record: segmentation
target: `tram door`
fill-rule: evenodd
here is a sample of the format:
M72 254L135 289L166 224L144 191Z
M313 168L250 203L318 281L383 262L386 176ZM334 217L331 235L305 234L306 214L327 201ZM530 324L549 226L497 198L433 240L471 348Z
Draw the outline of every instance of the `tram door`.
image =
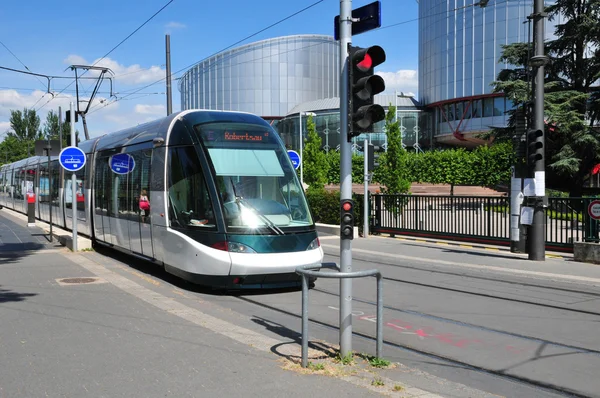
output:
M130 239L131 250L151 258L154 258L151 223L152 214L151 216L152 203L150 203L150 172L152 153L151 149L132 152L128 154L134 158L135 166L133 171L129 173L129 179L128 192L130 217L128 224Z

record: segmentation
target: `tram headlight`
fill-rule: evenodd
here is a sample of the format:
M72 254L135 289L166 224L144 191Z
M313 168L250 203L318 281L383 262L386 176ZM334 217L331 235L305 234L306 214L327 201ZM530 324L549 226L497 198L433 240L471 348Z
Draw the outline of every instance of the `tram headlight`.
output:
M228 250L229 252L240 253L256 253L256 251L250 247L246 245L240 243L234 242L228 242Z
M320 247L320 243L318 238L315 238L308 246L306 250L312 250L316 249Z

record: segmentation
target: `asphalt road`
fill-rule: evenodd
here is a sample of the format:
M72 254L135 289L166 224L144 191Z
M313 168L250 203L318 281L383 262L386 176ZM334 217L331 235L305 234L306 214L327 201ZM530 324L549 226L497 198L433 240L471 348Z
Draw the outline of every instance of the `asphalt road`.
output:
M407 366L405 376L411 385L447 396L476 396L460 393L463 385L482 392L504 396L600 396L600 381L596 376L600 358L600 340L598 324L600 320L600 272L596 267L563 259L548 259L542 263L534 263L506 252L457 248L389 239L377 238L370 240L356 240L353 252L353 270L378 269L384 274L384 357ZM301 293L297 290L231 294L218 294L191 286L163 273L108 251L115 261L123 261L149 277L161 281L165 293L172 285L181 287L191 306L197 305L197 299L228 309L218 315L263 333L300 340ZM320 278L310 293L310 339L338 342L339 281ZM376 284L372 277L353 281L353 350L374 354ZM339 262L338 239L324 236L321 241L326 253L326 261Z

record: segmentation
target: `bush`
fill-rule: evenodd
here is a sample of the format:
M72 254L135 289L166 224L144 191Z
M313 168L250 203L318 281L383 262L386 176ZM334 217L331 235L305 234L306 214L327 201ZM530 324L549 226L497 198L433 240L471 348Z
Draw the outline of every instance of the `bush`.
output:
M340 191L328 191L322 188L317 188L309 187L306 192L306 196L314 221L320 223L335 225L340 225ZM359 227L359 230L362 230L363 222L363 216L362 212L364 195L359 195L353 194L354 207L355 211L355 221L354 225Z

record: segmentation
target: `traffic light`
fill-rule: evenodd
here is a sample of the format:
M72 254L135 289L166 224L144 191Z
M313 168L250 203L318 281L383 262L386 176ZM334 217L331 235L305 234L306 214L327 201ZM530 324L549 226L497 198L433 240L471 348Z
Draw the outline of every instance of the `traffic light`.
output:
M382 106L374 104L374 96L379 93L385 91L385 83L382 77L374 74L374 68L387 60L384 50L379 46L374 46L365 48L349 46L348 99L349 103L348 138L348 142L351 142L351 138L361 134L373 131L373 124L385 118L385 112Z
M378 162L380 147L369 144L367 149L368 163L367 168L369 172L373 172L375 168L379 167L379 162Z
M528 157L528 165L535 170L536 169L543 170L544 154L544 132L540 129L535 130L530 130L527 135ZM535 167L540 166L540 161L542 167Z
M341 239L353 239L354 225L354 208L353 201L349 199L342 199L341 202L341 222L340 235Z
M70 110L67 110L65 113L65 123L70 123ZM74 111L74 117L76 124L78 121L78 112L76 111Z

